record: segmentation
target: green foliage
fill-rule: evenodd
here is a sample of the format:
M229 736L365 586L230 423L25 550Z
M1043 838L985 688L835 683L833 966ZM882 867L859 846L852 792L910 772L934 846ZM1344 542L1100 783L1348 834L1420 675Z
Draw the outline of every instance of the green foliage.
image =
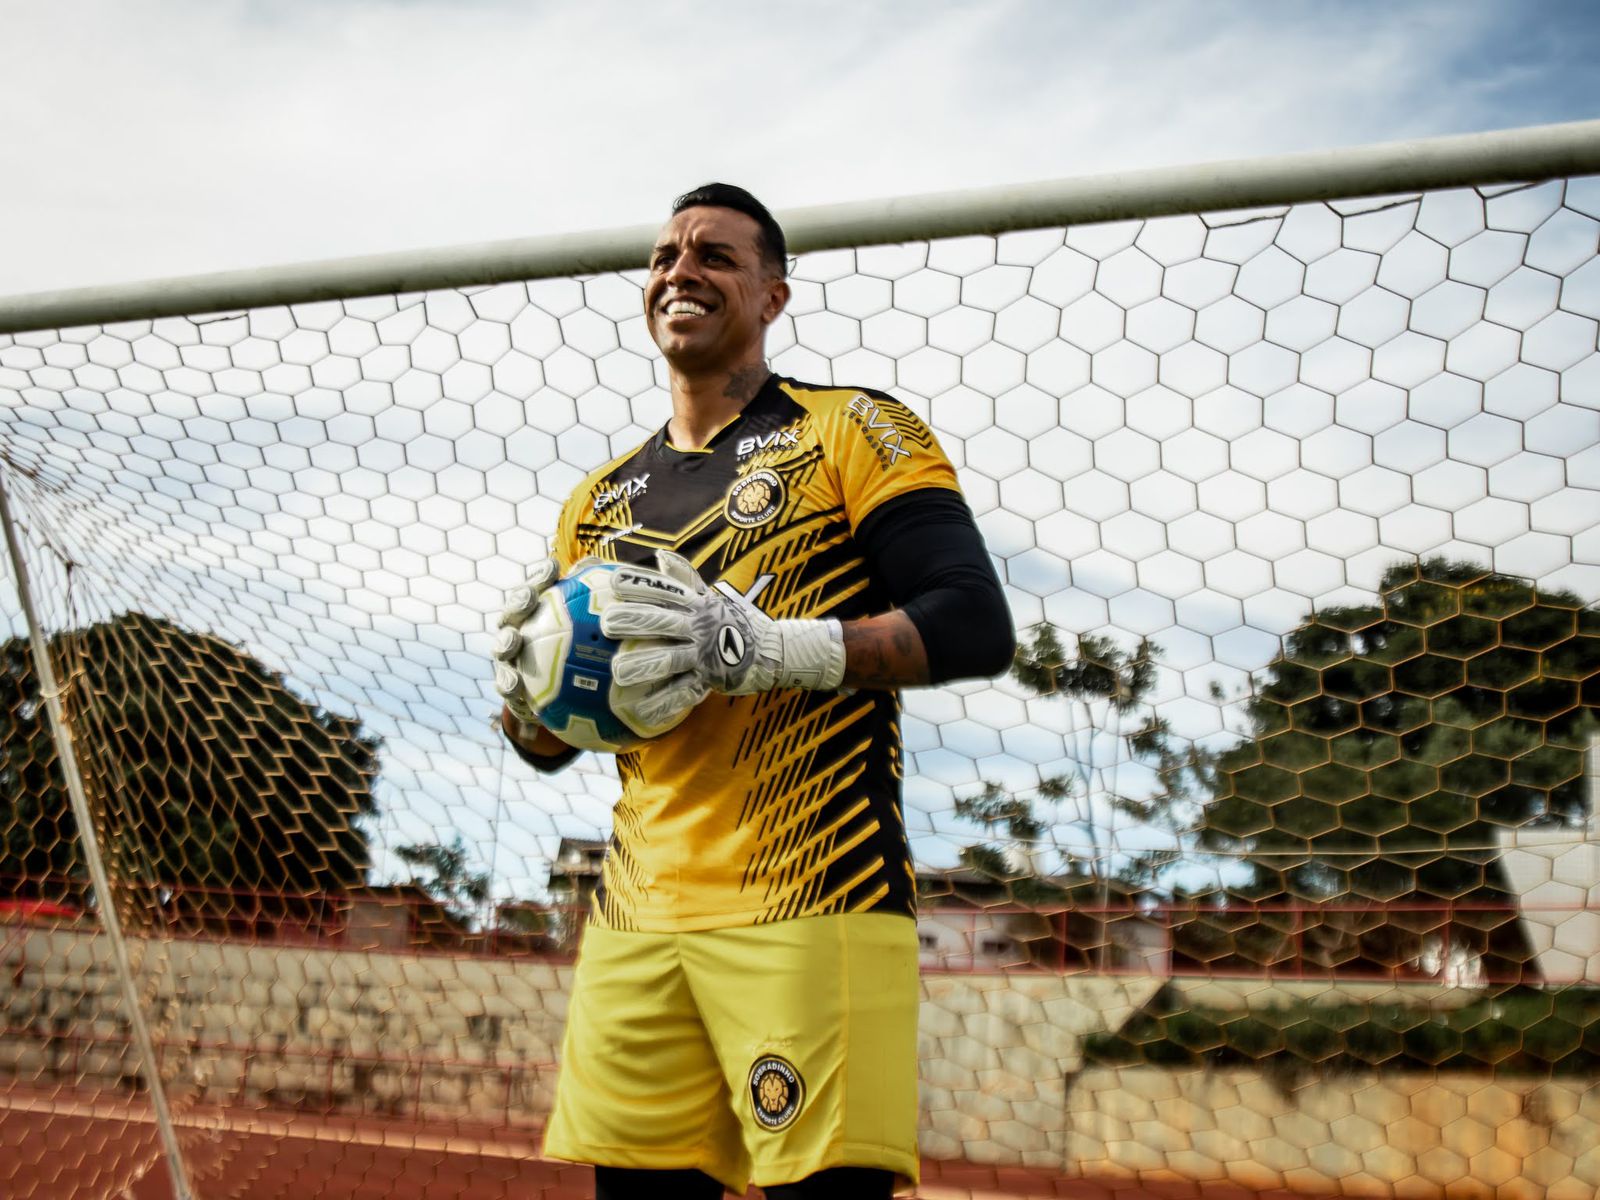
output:
M1588 812L1582 773L1583 749L1600 728L1600 612L1570 593L1537 590L1529 582L1442 559L1397 564L1384 574L1377 602L1315 612L1285 638L1284 650L1257 681L1247 706L1250 736L1222 754L1186 752L1149 702L1161 650L1146 638L1127 650L1098 634L1070 641L1046 623L1021 638L1012 676L1033 694L1071 704L1082 739L1075 772L1042 780L1035 794L1008 794L991 782L956 809L994 836L1032 844L1060 818L1041 807L1092 796L1133 820L1178 831L1198 826L1197 849L1241 854L1254 877L1230 894L1254 900L1343 898L1423 905L1454 901L1503 906L1510 902L1498 865L1497 831L1533 823L1575 823ZM1387 969L1410 964L1423 949L1425 931L1401 918L1330 917L1304 933L1280 915L1248 913L1236 926L1203 914L1174 928L1175 949L1197 961L1257 968L1289 959ZM1531 955L1516 921L1457 915L1449 934L1452 944L1479 955L1491 977L1528 973ZM1093 745L1109 734L1121 739L1121 759L1153 770L1159 786L1136 794L1093 765ZM1018 889L1019 866L990 844L963 853L967 866ZM1122 877L1149 886L1177 855L1167 851L1130 864Z
M987 835L1003 837L1024 847L1033 847L1055 822L1055 816L1041 816L1034 805L1041 801L1054 808L1074 797L1093 797L1134 821L1176 829L1175 810L1209 785L1210 759L1206 754L1175 748L1168 723L1156 715L1149 701L1161 655L1160 647L1146 638L1127 651L1105 635L1079 635L1070 653L1056 627L1044 622L1020 639L1010 674L1038 697L1059 699L1074 706L1081 734L1076 778L1063 775L1042 778L1034 797L1009 793L993 781L985 781L978 795L956 799L956 814L983 827ZM1142 763L1152 770L1159 786L1151 794L1129 795L1117 787L1114 769L1102 772L1093 762L1096 739L1109 732L1121 739L1127 761ZM965 848L962 863L982 875L1009 882L1013 898L1031 903L1037 890L1025 882L1030 873L1009 862L1003 852L988 844ZM1179 856L1176 851L1152 851L1126 856L1117 873L1124 882L1150 883ZM1081 822L1097 846L1100 833L1092 821ZM1103 863L1096 853L1091 873L1100 874Z
M1215 800L1204 810L1201 847L1249 852L1259 890L1318 899L1347 894L1378 899L1504 899L1495 846L1497 831L1535 823L1573 823L1588 812L1582 774L1583 749L1600 727L1600 613L1570 593L1538 591L1525 581L1439 558L1394 566L1383 576L1378 603L1329 609L1312 615L1286 638L1282 655L1268 667L1247 707L1253 737L1216 761ZM1509 925L1485 948L1519 963L1528 956Z
M1161 649L1145 637L1131 654L1124 651L1107 635L1079 635L1075 654L1068 655L1057 630L1047 622L1035 627L1028 639L1019 642L1011 673L1017 681L1041 697L1059 696L1073 699L1094 698L1105 699L1118 713L1130 712L1145 700L1152 686Z
M81 768L109 866L120 883L177 886L188 905L235 905L233 891L296 893L339 890L363 883L369 864L369 843L358 822L377 811L371 790L377 773L379 742L363 734L358 723L309 704L293 693L282 678L230 645L142 614L132 613L54 637L50 646ZM0 893L29 895L84 874L77 835L26 638L18 637L0 647Z
M1299 1000L1247 1012L1182 1005L1178 992L1168 987L1118 1031L1090 1035L1084 1042L1085 1061L1090 1066L1242 1067L1266 1069L1289 1075L1343 1071L1461 1071L1544 1078L1592 1076L1600 1067L1600 987L1584 986L1551 991L1520 987L1482 997L1460 1008L1440 1009L1401 1004L1368 1004Z
M394 853L413 870L411 882L422 888L442 905L451 916L464 920L489 900L491 879L488 871L474 872L467 870L467 849L459 833L448 847L440 843L416 844L397 847Z
M410 868L410 883L426 891L455 925L497 935L489 944L506 953L551 950L562 931L561 916L542 903L529 899L503 901L494 907L492 925L486 927L481 920L491 899L491 872L468 870L469 852L459 832L448 845L436 842L398 846L394 854Z
M996 831L1007 837L1030 842L1040 837L1044 831L1044 825L1034 817L1031 804L1027 800L1007 794L998 784L986 782L977 796L956 799L955 810L957 815Z
M1007 880L1013 874L1003 853L991 845L981 844L962 848L960 852L960 860L964 866L987 878L999 881Z

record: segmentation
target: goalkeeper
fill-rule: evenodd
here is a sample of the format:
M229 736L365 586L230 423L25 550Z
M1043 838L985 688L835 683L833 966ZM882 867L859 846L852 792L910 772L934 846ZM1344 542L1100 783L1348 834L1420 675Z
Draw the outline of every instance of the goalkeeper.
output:
M742 1193L752 1179L773 1199L883 1197L917 1176L916 1034L918 995L914 876L900 802L902 767L897 689L999 673L1010 664L1015 639L1003 594L953 469L928 429L906 406L875 390L805 384L773 375L764 361L765 334L789 301L784 235L770 213L744 189L712 183L679 198L653 249L643 295L647 325L670 370L672 419L643 445L592 473L565 502L549 562L514 596L501 624L514 630L552 581L586 555L621 563L601 628L631 643L613 659L613 676L636 696L632 724L675 729L616 758L622 788L600 886L580 946L546 1154L594 1165L601 1200ZM522 756L543 771L561 768L576 754L531 718L508 634L496 646L503 730Z

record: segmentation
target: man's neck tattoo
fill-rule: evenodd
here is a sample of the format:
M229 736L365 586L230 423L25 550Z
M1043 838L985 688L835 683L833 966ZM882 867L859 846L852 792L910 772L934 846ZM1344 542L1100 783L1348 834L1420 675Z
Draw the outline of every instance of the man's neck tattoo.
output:
M771 372L769 367L764 363L742 367L732 372L724 389L724 396L746 404L755 397Z

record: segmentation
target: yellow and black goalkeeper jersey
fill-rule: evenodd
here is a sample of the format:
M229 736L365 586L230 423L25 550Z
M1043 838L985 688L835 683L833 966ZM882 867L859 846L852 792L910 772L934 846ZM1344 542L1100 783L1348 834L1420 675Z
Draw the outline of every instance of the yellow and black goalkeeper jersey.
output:
M813 915L865 911L913 912L915 887L900 802L901 762L898 697L894 692L780 690L755 696L710 696L676 730L617 758L623 788L593 917L612 928L667 931L715 928ZM555 549L564 571L585 556L652 565L657 548L673 549L693 563L707 583L738 593L773 618L858 618L890 608L852 536L864 518L886 500L921 488L958 489L955 473L926 425L894 398L872 391L807 385L773 376L737 418L700 451L680 452L667 444L664 430L635 451L592 473L574 492L562 512Z

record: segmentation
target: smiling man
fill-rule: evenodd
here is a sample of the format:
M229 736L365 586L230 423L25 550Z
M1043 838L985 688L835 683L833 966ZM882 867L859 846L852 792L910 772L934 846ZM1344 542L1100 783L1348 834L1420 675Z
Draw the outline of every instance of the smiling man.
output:
M553 544L557 562L541 567L501 618L516 627L552 580L588 555L622 563L602 628L631 642L612 662L618 682L641 685L654 726L686 710L676 729L616 759L622 787L602 879L581 943L546 1154L594 1165L601 1199L742 1193L752 1178L773 1200L879 1198L916 1177L916 1028L918 995L913 872L902 812L898 688L999 673L1010 663L1015 639L1003 594L950 464L925 424L892 397L867 389L805 384L773 375L765 360L765 334L790 299L784 234L767 210L744 189L712 183L678 198L652 253L644 297L647 324L670 369L673 415L646 444L592 473L565 504ZM563 767L575 753L532 720L514 673L499 672L505 732L524 758L545 771Z

